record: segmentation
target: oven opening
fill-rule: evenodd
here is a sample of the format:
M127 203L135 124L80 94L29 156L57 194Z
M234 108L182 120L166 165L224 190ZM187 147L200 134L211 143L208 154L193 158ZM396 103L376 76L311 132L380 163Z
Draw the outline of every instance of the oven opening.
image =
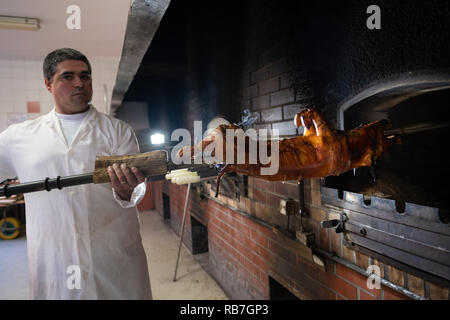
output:
M370 206L370 196L395 200L398 213L405 213L405 202L438 208L440 221L447 224L450 220L450 199L448 195L450 179L450 163L447 157L447 151L450 147L450 89L435 90L430 88L417 90L413 87L385 91L362 100L346 109L343 113L343 126L345 130L353 129L360 125L385 118L390 119L393 126L386 133L402 133L402 144L393 146L377 160L374 175L369 167L364 167L333 177L325 177L325 186L331 188L338 189L339 194L346 191L363 194L365 204Z

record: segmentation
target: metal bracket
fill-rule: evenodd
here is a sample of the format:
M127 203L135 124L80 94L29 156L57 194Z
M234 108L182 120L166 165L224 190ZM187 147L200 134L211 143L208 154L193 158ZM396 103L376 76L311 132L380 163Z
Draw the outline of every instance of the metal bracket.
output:
M416 269L422 273L430 273L435 279L439 278L448 282L450 275L449 267L450 263L450 227L439 219L439 210L436 208L423 206L406 202L405 209L399 212L395 200L380 198L374 196L370 197L370 204L366 203L363 195L346 191L343 192L343 196L339 199L338 190L321 186L321 204L332 209L338 219L337 213L344 212L349 217L345 224L345 236L343 240L352 246L358 246L358 250L362 252L359 248L365 248L393 261L397 261L405 266L410 266L410 270ZM419 272L411 273L417 276Z
M340 212L340 220L336 219L321 221L321 228L335 228L335 232L338 233L340 233L344 231L344 225L347 220L348 220L348 216L343 212Z

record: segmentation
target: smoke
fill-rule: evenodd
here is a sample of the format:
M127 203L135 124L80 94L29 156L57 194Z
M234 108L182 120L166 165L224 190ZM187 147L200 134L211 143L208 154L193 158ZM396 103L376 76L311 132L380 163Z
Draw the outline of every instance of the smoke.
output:
M243 112L242 121L236 124L238 126L246 127L250 126L257 121L259 117L258 113L251 113L249 109L244 109Z

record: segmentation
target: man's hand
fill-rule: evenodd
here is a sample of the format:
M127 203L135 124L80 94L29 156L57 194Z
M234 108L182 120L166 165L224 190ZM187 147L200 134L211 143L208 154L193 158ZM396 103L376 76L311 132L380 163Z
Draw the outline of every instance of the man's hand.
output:
M130 169L124 163L120 166L116 163L108 167L108 172L110 179L112 187L122 200L130 201L132 193L135 187L146 180L144 174L134 167Z

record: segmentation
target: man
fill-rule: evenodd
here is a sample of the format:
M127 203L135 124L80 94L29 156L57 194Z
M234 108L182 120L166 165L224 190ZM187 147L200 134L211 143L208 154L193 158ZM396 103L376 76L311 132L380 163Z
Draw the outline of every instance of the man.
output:
M25 193L27 232L27 246L30 281L30 294L32 299L151 299L151 291L146 258L139 231L138 215L135 206L142 198L145 192L145 177L136 169L114 165L108 169L111 184L83 185L45 192ZM0 179L17 176L21 182L39 180L43 178L93 172L96 156L134 154L139 152L135 135L130 126L119 120L99 112L89 103L92 97L91 66L86 57L76 50L66 48L56 50L47 55L44 62L45 85L54 98L54 109L49 113L36 119L13 125L0 134Z

